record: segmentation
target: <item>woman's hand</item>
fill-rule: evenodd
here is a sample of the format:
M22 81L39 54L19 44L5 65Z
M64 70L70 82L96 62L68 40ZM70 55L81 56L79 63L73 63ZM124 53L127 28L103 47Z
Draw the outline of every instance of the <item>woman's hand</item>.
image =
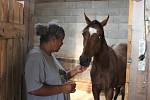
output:
M62 91L65 93L73 93L77 90L75 89L76 87L76 83L73 81L67 81L63 86L62 90L63 89Z
M77 65L74 69L70 70L67 74L68 78L69 79L73 77L79 73L85 72L84 71L88 68L80 65Z
M88 67L80 66L82 65L77 65L75 69L75 70L77 73L81 73L85 71Z

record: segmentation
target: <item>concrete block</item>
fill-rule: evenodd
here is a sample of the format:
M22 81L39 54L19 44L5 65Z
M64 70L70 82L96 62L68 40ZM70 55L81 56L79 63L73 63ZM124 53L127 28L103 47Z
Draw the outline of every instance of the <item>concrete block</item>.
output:
M128 24L127 23L123 24L125 23L120 23L119 26L119 33L122 34L128 34Z
M92 8L98 9L103 8L108 8L108 1L92 1Z
M115 16L119 16L120 14L120 9L118 8L110 8L106 11L110 14L108 15Z
M81 2L77 2L77 7L78 9L85 8L92 8L92 1L79 1Z
M37 9L50 8L51 9L61 7L62 8L64 3L62 2L47 2L45 3L39 3L35 5L36 10Z
M59 8L63 9L70 8L77 8L77 2L48 2L50 3L46 3L36 4L36 9L39 8L47 8L47 7L52 9L53 8Z
M112 33L108 33L104 36L106 36L106 38L117 39L126 39L127 35L127 34L120 33L122 34L115 32L117 33L113 32L110 32Z
M126 39L116 39L106 38L107 44L110 46L114 44L123 43L127 43L128 40Z
M68 23L84 23L85 21L84 20L84 16L64 16L64 20L66 20L63 22Z
M84 11L88 17L88 15L92 16L96 16L96 10L95 9L87 8L88 9L84 9Z
M43 8L41 9L36 9L35 11L35 15L38 16L54 16L56 12L55 9Z
M119 29L117 28L119 28L118 24L110 23L108 23L104 28L104 32L107 33L112 33L110 32L117 33L118 33Z
M39 17L35 17L37 18L37 22L46 23L50 21L55 21L59 23L63 23L64 21L64 17L62 16L37 16Z
M61 9L56 9L56 15L59 16L76 16L80 15L84 13L84 9L63 9L59 10Z
M120 8L120 15L123 16L128 16L128 8Z
M129 1L127 0L123 0L123 6L121 7L128 8L129 6Z
M106 16L96 16L96 20L98 20L100 22L106 18L108 17ZM114 21L112 20L114 20L113 16L109 16L108 24L109 23L113 23Z
M67 2L78 2L82 0L80 0L64 0Z
M107 16L109 14L109 10L106 8L101 8L99 9L94 9L96 13L96 15L103 16Z
M83 28L87 25L84 23L65 23L61 24L65 31L66 31L66 35L72 36L71 35L71 34L75 34L73 36L79 35L83 33L82 32Z
M128 23L128 16L114 16L114 23Z
M118 8L122 7L123 3L123 1L122 0L118 1L114 1L110 0L109 3L109 7L112 8Z
M77 7L78 2L74 1L76 2L65 2L64 5L66 8L74 9L78 8Z

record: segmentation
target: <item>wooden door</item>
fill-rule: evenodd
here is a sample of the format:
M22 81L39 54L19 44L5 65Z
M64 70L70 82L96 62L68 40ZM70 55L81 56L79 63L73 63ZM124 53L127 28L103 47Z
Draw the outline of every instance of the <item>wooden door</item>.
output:
M21 100L22 83L23 71L23 55L24 49L23 51L24 29L24 8L23 4L16 2L16 0L0 0L0 100Z

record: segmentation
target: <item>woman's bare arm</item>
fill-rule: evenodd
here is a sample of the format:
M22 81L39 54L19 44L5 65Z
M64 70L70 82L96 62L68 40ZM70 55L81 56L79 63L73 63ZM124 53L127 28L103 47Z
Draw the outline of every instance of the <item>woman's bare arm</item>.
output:
M67 82L63 85L47 85L45 84L40 88L36 90L29 92L31 95L42 96L48 96L55 95L61 93L71 93L75 92L76 83L75 85L75 83L71 81L72 82L68 81L70 82Z

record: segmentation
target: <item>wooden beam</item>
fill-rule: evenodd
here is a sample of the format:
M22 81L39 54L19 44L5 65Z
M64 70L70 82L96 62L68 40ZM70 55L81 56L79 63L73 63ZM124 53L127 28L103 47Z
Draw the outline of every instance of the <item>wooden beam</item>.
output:
M14 5L14 12L13 17L14 19L13 18L14 23L20 24L19 23L20 16L19 13L19 3L15 1L13 5ZM23 12L22 11L22 13L23 13Z
M25 44L23 45L28 46L24 49L26 49L25 52L27 53L29 49L31 49L33 47L34 41L34 23L35 19L34 15L35 1L36 0L26 0L25 3L24 12L24 16L25 20L24 18L25 30L25 34L26 32L25 37L25 42L24 40Z
M6 40L0 40L0 46L1 44L0 49L0 89L1 95L0 96L0 100L6 100L6 76L7 78L6 74L7 70L6 72L6 47L7 43L6 45Z
M13 5L15 1L13 0L9 0L9 22L11 23L15 22L13 21L14 17L13 14L14 16L14 5Z
M145 33L144 16L144 0L131 0L132 3L131 7L132 5L130 20L131 20L129 24L129 34L127 35L130 35L131 43L132 47L131 45L131 62L128 68L129 70L129 85L128 90L129 88L128 99L131 100L147 100L146 97L146 88L148 88L144 85L148 83L146 83L145 73L146 75L145 64L145 60L141 61L139 61L139 54L141 54L141 52L140 48L142 48L144 51L144 48L142 44L145 38Z
M23 34L20 33L24 33L25 29L24 25L22 24L23 25L19 24L9 23L0 22L0 37L9 38L16 37L17 36L21 37L20 36L22 37Z
M8 0L0 0L1 12L0 11L1 15L1 20L5 22L8 22L9 19L8 14Z
M132 43L131 45L132 37L132 16L133 4L132 0L129 0L129 4L128 17L128 42L127 55L127 59L128 61L126 71L126 84L125 88L126 86L125 96L125 100L128 100L129 99L128 94L129 96L129 88L130 74L130 70L131 62L130 64L131 57L131 53Z

